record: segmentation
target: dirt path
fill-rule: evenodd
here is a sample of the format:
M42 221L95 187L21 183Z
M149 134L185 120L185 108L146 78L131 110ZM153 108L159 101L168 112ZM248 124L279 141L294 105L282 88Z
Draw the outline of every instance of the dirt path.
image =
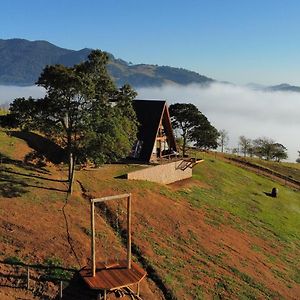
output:
M238 166L255 173L255 174L262 175L266 177L270 178L286 186L288 186L295 189L300 190L300 183L293 179L273 171L268 169L261 166L258 166L249 162L241 160L237 158L228 158L224 157L224 159L228 162Z

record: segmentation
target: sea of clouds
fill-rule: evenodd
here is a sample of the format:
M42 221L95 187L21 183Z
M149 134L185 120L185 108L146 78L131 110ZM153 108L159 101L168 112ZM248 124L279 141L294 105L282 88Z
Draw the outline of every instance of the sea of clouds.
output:
M218 130L223 129L228 131L230 140L228 147L237 147L239 136L244 135L249 138L266 137L271 138L287 147L290 161L294 161L298 156L298 150L300 150L300 93L290 92L276 92L257 90L252 89L248 87L219 83L214 83L207 87L196 85L181 86L167 85L162 87L150 88L140 88L137 90L138 94L138 99L162 99L167 100L169 104L178 102L195 104L201 112L205 114L210 121ZM7 103L18 97L27 97L31 96L35 98L44 97L45 91L43 88L35 86L26 87L0 86L0 104Z
M7 105L11 102L16 98L23 97L27 98L30 96L34 97L32 98L37 98L44 97L45 93L45 89L41 87L35 86L27 86L23 87L15 86L4 86L0 85L0 105Z
M199 85L179 86L169 85L158 88L144 88L138 89L138 99L166 99L170 105L176 102L191 103L195 104L201 112L205 114L210 121L218 130L223 129L228 131L230 140L228 147L238 147L238 137L242 135L252 139L259 137L266 137L271 138L287 147L289 156L289 161L294 161L298 156L298 150L300 150L300 93L290 92L276 92L257 90L252 89L248 87L219 83L214 83L207 87L203 87Z

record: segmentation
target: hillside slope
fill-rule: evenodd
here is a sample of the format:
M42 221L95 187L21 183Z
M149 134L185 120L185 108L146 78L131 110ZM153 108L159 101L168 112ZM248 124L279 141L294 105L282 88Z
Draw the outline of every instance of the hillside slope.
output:
M16 38L5 40L0 38L0 85L9 85L26 86L35 84L43 68L48 64L62 64L68 66L72 66L85 60L92 49L86 48L77 51L59 47L46 41L31 41ZM109 54L110 59L108 70L118 86L128 83L136 88L143 87L158 87L167 84L175 84L179 85L198 84L205 86L217 81L213 79L190 70L168 66L162 66L146 64L133 64L120 59L115 58L112 54ZM300 92L300 87L287 84L280 84L273 86L263 86L252 83L248 85L251 88L269 92Z
M54 45L46 41L30 41L22 39L14 39L6 40L0 39L0 85L21 85L19 86L33 85L37 81L42 70L47 64L62 64L68 66L72 66L85 60L92 49L85 48L78 51L61 48ZM214 81L210 78L188 70L166 66L162 66L142 64L134 65L128 63L121 59L117 59L110 53L110 60L108 68L111 75L118 86L128 83L135 87L148 86L160 86L166 83L181 84L183 85L192 83L207 84Z
M143 287L142 292L144 299L228 299L296 299L300 293L300 194L277 183L205 154L205 162L194 169L193 179L166 186L140 181L127 181L118 177L136 167L124 165L108 165L95 170L82 170L77 172L76 179L75 194L65 203L65 171L61 166L49 165L45 167L29 165L22 162L24 156L30 149L24 141L1 132L0 139L2 162L0 169L0 220L1 224L0 261L13 256L27 263L42 263L50 257L59 259L64 266L79 268L87 264L89 253L89 204L86 197L110 195L128 192L133 193L133 250L135 257L148 272L148 280ZM100 261L108 256L123 255L125 247L116 231L115 223L117 214L120 219L119 227L124 228L124 204L118 206L112 203L105 210L99 207L96 219L97 229L97 257ZM279 198L275 199L267 196L264 192L269 192L274 185L280 189Z
M262 166L283 175L300 182L300 164L298 163L294 163L284 162L278 163L278 162L262 160L262 159L246 157L247 158L241 158L244 160L251 163L255 164L259 166Z

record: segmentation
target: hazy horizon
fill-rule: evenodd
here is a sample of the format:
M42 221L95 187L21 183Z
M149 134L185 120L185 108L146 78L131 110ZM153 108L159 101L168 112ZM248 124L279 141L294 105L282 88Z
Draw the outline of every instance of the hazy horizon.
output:
M255 90L248 87L218 83L214 83L207 87L195 84L186 86L166 85L162 87L138 88L138 99L163 99L167 100L169 105L176 102L194 103L202 113L204 113L210 121L218 130L223 129L228 131L230 140L228 145L230 148L238 146L238 137L242 135L252 139L259 137L266 137L271 138L287 147L289 156L289 161L294 162L298 156L298 150L300 150L300 142L297 138L300 130L300 121L299 114L300 108L299 93L291 92L275 92ZM43 97L45 93L43 88L36 86L19 87L15 86L0 86L0 104L13 101L16 97L27 97L31 96L35 98Z
M45 93L45 92L44 88L35 85L31 86L23 86L4 85L0 85L0 105L12 102L15 98L19 98L23 97L27 98L31 96L34 98L37 98L44 97Z
M287 147L289 156L289 161L294 162L298 155L298 150L300 150L300 142L297 138L300 130L300 121L299 114L300 108L299 93L291 92L271 92L255 90L244 86L231 85L219 83L215 83L206 88L198 85L180 86L171 85L158 88L141 88L137 90L139 94L137 98L144 99L167 99L169 104L177 102L193 103L198 107L201 112L205 114L210 121L218 130L223 129L228 131L230 140L229 145L230 148L238 146L238 140L239 136L244 135L249 138L254 139L260 137L266 137L271 138Z

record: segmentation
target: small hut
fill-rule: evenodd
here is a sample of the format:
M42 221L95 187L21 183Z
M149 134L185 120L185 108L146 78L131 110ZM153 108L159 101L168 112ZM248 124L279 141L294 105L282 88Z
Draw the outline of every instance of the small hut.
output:
M169 158L177 154L177 149L168 108L166 101L160 100L133 100L133 106L136 113L139 124L139 128L137 136L137 140L134 145L130 154L130 158L133 158L139 161L148 162L154 162L163 158Z

